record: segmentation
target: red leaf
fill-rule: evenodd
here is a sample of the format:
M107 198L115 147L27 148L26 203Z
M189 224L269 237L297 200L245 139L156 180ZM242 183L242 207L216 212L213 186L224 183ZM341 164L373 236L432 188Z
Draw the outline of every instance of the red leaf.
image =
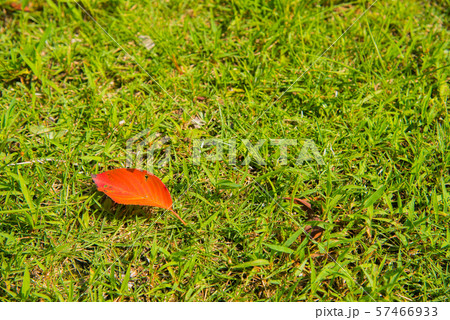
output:
M34 6L32 5L34 4L30 3L24 8L22 8L22 4L17 2L13 2L9 5L15 10L22 10L26 12L31 12L32 10L30 9Z
M308 214L313 215L314 213L314 212L311 205L308 201L307 199L294 198L294 200L293 202L301 206L302 210L306 211ZM290 200L293 198L289 197L284 197L285 200Z
M308 215L309 220L312 221L323 221L317 216L316 216L315 212L310 202L306 199L295 198L294 197L293 202L301 206L302 210L306 211ZM323 233L324 229L318 226L305 225L304 231L310 234L310 237L315 240L319 238L320 238ZM290 197L286 197L283 199L288 200L292 200L292 198ZM315 200L319 199L319 197L316 197L312 199Z
M108 171L92 176L93 179L99 191L103 192L117 203L122 204L149 206L159 207L171 211L183 224L187 225L172 208L173 203L169 192L167 188L158 177L144 170L120 168Z

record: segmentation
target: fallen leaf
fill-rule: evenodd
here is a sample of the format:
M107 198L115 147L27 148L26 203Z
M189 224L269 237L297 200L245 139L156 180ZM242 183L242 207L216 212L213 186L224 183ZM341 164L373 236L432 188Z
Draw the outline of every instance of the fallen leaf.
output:
M314 209L310 203L307 199L293 198L294 202L295 203L301 206L302 210L306 211L308 215L308 220L313 221L322 221L315 212ZM323 233L324 229L318 226L305 225L304 230L305 232L309 233L310 237L315 240L321 237ZM290 197L286 197L284 199L289 201L293 199ZM317 201L318 196L312 199Z
M323 233L324 229L318 226L316 226L306 225L304 229L305 231L306 232L310 234L311 238L315 240L321 237ZM318 217L311 217L310 221L323 221Z
M22 10L26 12L31 12L32 10L33 5L34 4L30 3L25 7L23 9L22 4L22 3L17 2L14 2L10 3L10 5L13 9L18 11L21 10Z
M306 211L309 214L307 215L312 215L314 214L314 210L313 210L311 205L308 201L307 199L294 198L294 203L295 203L301 206L302 210ZM288 200L289 201L293 199L290 197L285 197L284 200ZM318 198L314 198L315 201Z
M119 168L104 172L96 175L91 175L99 191L103 192L111 198L114 202L121 204L149 206L159 207L171 211L185 226L186 224L183 220L172 208L173 203L169 192L167 188L158 177L144 170Z

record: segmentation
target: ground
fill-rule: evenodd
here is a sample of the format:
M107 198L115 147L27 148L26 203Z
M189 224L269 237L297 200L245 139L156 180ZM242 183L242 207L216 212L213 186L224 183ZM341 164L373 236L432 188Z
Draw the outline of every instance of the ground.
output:
M0 301L450 301L449 137L449 1L285 1L281 0L191 1L0 1ZM168 138L170 162L153 168L172 194L174 208L187 223L187 227L163 209L117 205L95 187L91 175L111 169L127 167L127 156L136 156L138 145L126 143L141 133L153 139ZM199 162L194 162L194 147L214 137L224 147L224 157L215 162L208 158L218 147L203 145ZM286 164L280 161L281 147L271 144L269 139L291 139ZM306 144L314 145L309 161L295 162ZM265 164L250 154L246 138L253 147L264 138L258 151ZM230 161L232 140L236 143L236 162ZM313 205L311 211L293 198L304 199ZM165 158L165 147L156 150L155 157ZM141 148L150 149L151 141Z

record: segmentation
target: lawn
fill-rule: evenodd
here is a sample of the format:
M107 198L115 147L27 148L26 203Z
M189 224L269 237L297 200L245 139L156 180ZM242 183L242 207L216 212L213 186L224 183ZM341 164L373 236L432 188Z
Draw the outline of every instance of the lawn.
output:
M234 0L106 1L19 1L0 0L0 301L450 301L450 188L449 119L450 1L336 1ZM187 223L187 227L164 209L116 204L95 187L91 175L128 166L152 170L164 182L173 197L175 210ZM279 141L290 141L285 162ZM309 210L293 198L306 199L313 207ZM296 161L305 149L310 160ZM153 167L145 164L153 149ZM223 158L212 159L223 148Z

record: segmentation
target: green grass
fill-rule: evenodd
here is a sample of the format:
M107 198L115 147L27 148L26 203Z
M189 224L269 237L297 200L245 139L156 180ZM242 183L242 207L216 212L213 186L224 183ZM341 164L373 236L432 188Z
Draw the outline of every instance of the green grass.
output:
M82 6L133 58L127 55L74 1L33 1L29 13L12 9L9 1L0 0L0 27L0 301L449 301L450 293L450 200L449 109L449 4L447 0L426 2L380 0L357 21L370 4L360 1L219 1L82 1ZM187 227L161 209L117 205L96 189L90 175L126 165L126 140L146 129L171 138L171 164L154 170L171 191L175 209L188 223ZM192 163L193 139L213 138L237 140L238 164L202 160L200 167ZM253 160L247 165L240 164L247 155L242 139L297 139L299 145L290 147L287 167L277 164L279 149L264 143L260 151L267 163L264 167ZM317 197L316 207L324 207L317 224L325 229L321 238L312 241L302 233L308 217L301 207L282 197ZM306 139L314 140L326 165L311 161L296 167L295 159ZM139 35L151 36L156 45L150 52L142 44ZM348 32L329 48L353 22Z

